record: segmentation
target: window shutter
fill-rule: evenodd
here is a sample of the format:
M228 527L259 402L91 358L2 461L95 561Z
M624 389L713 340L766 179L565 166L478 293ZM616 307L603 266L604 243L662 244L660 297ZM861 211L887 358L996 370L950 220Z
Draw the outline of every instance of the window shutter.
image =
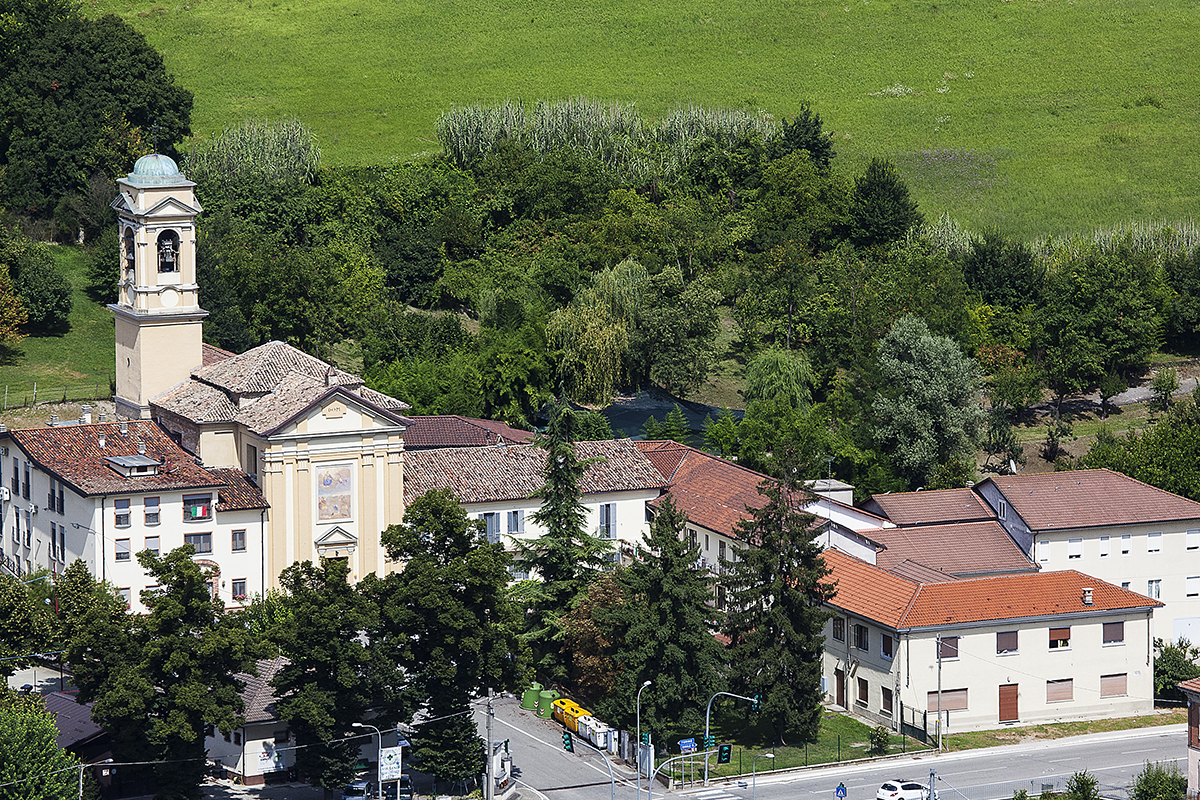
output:
M1108 622L1103 624L1103 644L1109 644L1124 642L1124 621Z
M1052 702L1071 701L1073 698L1073 679L1063 679L1057 680L1047 681L1046 688L1046 702Z
M1127 672L1122 674L1106 675L1102 675L1100 679L1100 697L1114 697L1127 695Z
M954 659L959 657L959 637L942 637L940 641L939 657L943 659Z
M997 640L996 651L998 654L1003 653L1012 653L1018 651L1018 631L997 632Z
M968 689L947 690L942 691L941 711L967 710ZM927 694L927 711L935 713L938 709L938 694L935 690Z

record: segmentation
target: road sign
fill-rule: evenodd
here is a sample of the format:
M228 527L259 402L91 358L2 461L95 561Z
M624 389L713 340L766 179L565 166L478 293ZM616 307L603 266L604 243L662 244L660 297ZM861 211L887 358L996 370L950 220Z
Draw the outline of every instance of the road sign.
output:
M697 747L696 739L694 737L679 740L679 745L681 753L682 754L692 753L696 751Z
M839 783L838 787L835 790L835 796L840 799L844 799L847 795L847 791L844 783Z
M411 748L411 743L402 737L398 737L398 747L407 747Z
M400 747L384 748L380 749L379 776L379 781L382 782L399 780L403 772L402 765L402 751Z

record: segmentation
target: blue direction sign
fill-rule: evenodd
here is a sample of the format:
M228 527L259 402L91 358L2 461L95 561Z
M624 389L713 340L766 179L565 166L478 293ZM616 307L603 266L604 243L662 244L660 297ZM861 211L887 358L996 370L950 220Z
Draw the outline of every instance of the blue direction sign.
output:
M697 748L696 739L693 737L679 740L679 745L681 754L686 754L695 752Z
M411 747L411 743L402 737L398 737L398 747Z
M835 796L840 799L844 799L847 795L847 791L844 783L839 783L838 787L835 790Z

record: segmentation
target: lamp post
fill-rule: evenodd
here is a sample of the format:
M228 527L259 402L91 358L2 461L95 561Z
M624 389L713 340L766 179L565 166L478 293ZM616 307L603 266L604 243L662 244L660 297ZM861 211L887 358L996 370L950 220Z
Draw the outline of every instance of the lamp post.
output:
M637 737L635 763L637 786L637 798L640 800L641 780L641 750L642 744L640 734L640 697L642 690L651 685L652 680L646 680L641 686L637 692L636 705L636 729Z
M83 775L86 768L95 766L95 764L82 763L78 766L79 772L78 790L79 794L78 793L79 800L82 800L83 796ZM113 763L113 758L109 758L98 763L104 764Z
M375 726L358 722L353 722L350 727L361 728L371 728L377 736L377 778L378 796L379 800L383 799L382 786L382 781L378 781L379 775L379 768L382 763L382 736L380 730Z
M755 757L752 763L752 800L754 800L756 793L756 761L762 758L775 759L775 753L766 753Z
M709 738L711 709L712 702L718 696L728 696L749 701L750 702L755 702L754 698L752 698L729 692L717 692L711 696L706 707L705 730L704 734L705 748L707 751L707 742ZM704 786L708 786L709 780L709 763L708 753L706 753L704 764Z

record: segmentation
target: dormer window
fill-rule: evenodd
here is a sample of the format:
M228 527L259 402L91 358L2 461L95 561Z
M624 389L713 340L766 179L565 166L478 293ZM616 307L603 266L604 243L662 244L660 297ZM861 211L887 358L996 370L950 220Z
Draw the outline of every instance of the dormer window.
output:
M126 477L133 478L157 475L161 462L143 455L130 455L128 456L113 456L106 459L111 467Z
M179 236L174 231L168 230L159 235L157 243L158 251L158 272L179 272Z

